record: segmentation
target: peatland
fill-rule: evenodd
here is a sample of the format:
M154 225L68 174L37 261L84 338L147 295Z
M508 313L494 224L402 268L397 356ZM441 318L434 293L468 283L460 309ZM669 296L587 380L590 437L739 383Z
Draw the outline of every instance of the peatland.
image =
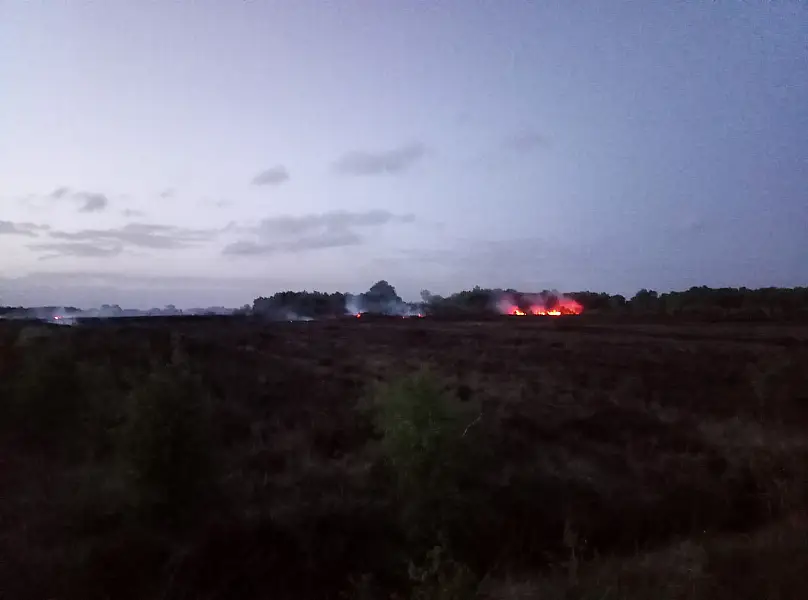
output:
M32 322L0 322L0 597L13 600L341 598L742 599L804 598L808 592L808 332L806 325L598 319L584 316L459 320L374 318L271 323L249 318L113 319L64 327Z

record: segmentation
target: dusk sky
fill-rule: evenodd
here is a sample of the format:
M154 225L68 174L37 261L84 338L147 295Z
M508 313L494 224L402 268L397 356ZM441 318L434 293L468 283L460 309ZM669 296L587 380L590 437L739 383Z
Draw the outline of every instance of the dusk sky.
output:
M489 0L0 0L0 304L237 306L284 289L361 292L384 277L408 300L424 288L444 294L477 285L535 291L547 288L631 294L644 287L664 291L694 286L808 286L808 5L804 2L690 2Z

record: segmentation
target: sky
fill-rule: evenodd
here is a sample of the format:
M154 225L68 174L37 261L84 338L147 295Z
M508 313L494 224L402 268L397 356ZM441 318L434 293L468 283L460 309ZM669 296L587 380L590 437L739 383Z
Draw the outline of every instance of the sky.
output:
M808 286L808 5L803 2L677 2L530 0L0 0L0 304L238 306L283 289L362 292L380 278L391 282L405 299L416 299L421 288L444 294L475 286L631 294L644 287L664 291L694 286Z

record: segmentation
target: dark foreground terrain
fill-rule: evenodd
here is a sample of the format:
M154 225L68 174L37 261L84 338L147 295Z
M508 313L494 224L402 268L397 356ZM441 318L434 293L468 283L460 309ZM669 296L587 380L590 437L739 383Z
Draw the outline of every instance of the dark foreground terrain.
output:
M572 317L557 319L514 319L476 323L427 320L361 320L268 324L235 319L139 320L63 326L0 321L0 599L77 599L440 598L745 599L808 598L808 336L808 328L782 325L615 323Z

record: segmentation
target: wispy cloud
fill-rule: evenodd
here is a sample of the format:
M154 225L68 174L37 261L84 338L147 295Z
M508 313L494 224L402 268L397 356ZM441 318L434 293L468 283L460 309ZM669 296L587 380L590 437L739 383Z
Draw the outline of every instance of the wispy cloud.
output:
M60 199L69 194L70 190L67 186L60 186L53 190L49 195L50 198L55 199Z
M73 197L82 202L79 210L81 212L87 213L103 211L109 206L109 199L105 194L94 192L88 192L84 191L73 194Z
M276 165L261 172L254 176L251 183L257 186L276 186L285 183L291 178L288 169L282 165Z
M44 231L50 228L46 225L39 225L25 222L21 223L0 220L0 235L16 235L28 237L37 237L39 231Z
M74 203L80 213L91 213L103 211L110 205L110 199L108 195L103 193L90 191L74 191L66 186L59 186L47 194L37 193L28 194L19 200L30 208L51 210L54 202L66 202Z
M176 190L172 188L166 188L158 195L162 199L168 199L174 197L176 194Z
M131 223L119 228L101 229L87 229L74 232L60 231L50 231L50 237L71 242L84 242L94 244L114 243L150 249L178 249L198 245L213 240L220 232L219 230L205 229L192 229L166 225L139 223Z
M358 245L362 243L362 239L357 233L349 231L335 232L325 232L315 235L305 236L295 239L285 241L264 243L253 241L240 241L228 245L223 249L223 254L233 256L248 256L267 255L277 253L293 253L314 250Z
M424 145L420 143L413 143L392 149L380 151L355 151L347 153L335 161L333 167L335 171L341 174L355 176L369 176L401 173L409 169L419 161L427 153Z
M97 244L86 242L64 242L62 243L44 243L30 244L28 248L47 253L40 257L40 260L46 260L64 257L78 257L87 258L110 257L115 256L121 253L124 245L115 243L107 244Z
M252 238L231 243L223 249L223 254L234 256L251 256L285 252L292 253L319 249L358 245L364 241L358 230L378 227L391 223L408 223L414 221L413 215L397 215L385 210L371 210L362 212L338 211L298 216L281 216L264 219L256 226L247 230Z

